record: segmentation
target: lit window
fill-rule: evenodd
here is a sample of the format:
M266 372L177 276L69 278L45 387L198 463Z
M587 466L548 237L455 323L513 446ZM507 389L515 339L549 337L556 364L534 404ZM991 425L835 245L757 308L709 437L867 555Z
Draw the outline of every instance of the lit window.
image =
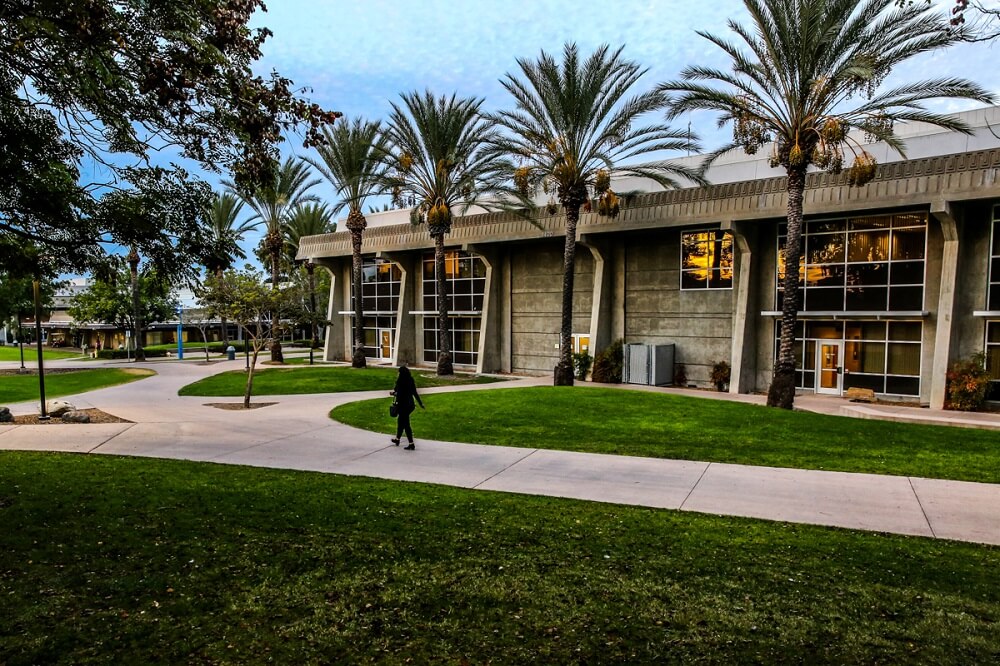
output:
M685 232L681 233L681 289L731 289L733 278L733 241L731 232L719 230L705 230L707 231Z

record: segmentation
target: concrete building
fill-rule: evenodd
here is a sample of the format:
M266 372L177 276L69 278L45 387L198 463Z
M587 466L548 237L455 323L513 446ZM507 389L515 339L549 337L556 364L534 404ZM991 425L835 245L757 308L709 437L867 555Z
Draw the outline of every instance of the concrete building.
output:
M800 390L838 395L850 387L870 388L879 395L942 406L948 365L975 352L986 352L995 379L993 397L1000 397L1000 137L1000 107L958 114L977 130L971 137L916 124L896 129L908 146L906 161L879 144L865 146L880 162L875 180L861 188L848 187L845 174L810 173L807 179L798 348ZM767 165L768 146L757 156L729 155L707 173L712 185L667 191L637 180L615 179L615 191L644 190L615 219L585 213L579 222L574 307L574 345L593 354L620 337L630 343L672 343L691 383L707 387L712 364L722 360L732 364L731 392L766 391L776 355L786 192L782 172ZM544 213L537 225L505 213L473 213L457 219L446 242L454 359L457 366L484 372L550 374L558 359L564 219ZM433 363L436 358L436 312L431 240L424 228L409 226L407 210L372 215L364 239L365 340L369 355L393 363ZM327 268L333 276L326 347L328 360L349 358L352 337L351 246L347 232L304 238L298 254Z

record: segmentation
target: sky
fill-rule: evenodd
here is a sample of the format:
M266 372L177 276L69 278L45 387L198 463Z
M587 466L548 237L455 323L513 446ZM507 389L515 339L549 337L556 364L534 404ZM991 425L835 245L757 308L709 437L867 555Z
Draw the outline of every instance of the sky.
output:
M276 70L307 90L302 94L325 108L369 119L385 119L400 92L429 89L436 94L482 97L486 111L510 105L509 95L499 82L506 72L516 73L518 58L535 59L542 49L558 55L566 42L576 42L585 55L601 44L624 45L624 56L649 69L636 85L636 92L677 77L685 66L696 64L726 68L724 53L695 32L701 30L722 36L730 35L727 19L746 24L748 17L742 1L684 2L677 0L621 0L593 5L565 0L340 0L267 0L268 12L255 15L253 25L268 27L275 35L265 43L258 71ZM1000 93L1000 68L994 67L1000 44L961 45L914 60L894 72L884 84L945 76L969 77L992 92ZM691 126L707 151L717 147L731 137L729 129L718 130L713 115L697 114L674 121L677 127ZM284 155L310 155L294 135L281 146ZM973 103L943 102L933 107L939 111L959 111L978 106ZM334 203L332 187L316 187L316 193ZM951 9L954 0L934 0L943 12ZM251 251L260 236L249 235L244 245ZM204 173L206 179L216 184L219 177Z

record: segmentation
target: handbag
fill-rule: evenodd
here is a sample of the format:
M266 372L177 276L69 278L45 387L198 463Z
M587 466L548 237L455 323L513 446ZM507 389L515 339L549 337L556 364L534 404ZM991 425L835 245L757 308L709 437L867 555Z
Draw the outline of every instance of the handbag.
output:
M392 403L390 404L389 409L389 415L394 418L398 416L399 411L399 407L398 402L394 399Z

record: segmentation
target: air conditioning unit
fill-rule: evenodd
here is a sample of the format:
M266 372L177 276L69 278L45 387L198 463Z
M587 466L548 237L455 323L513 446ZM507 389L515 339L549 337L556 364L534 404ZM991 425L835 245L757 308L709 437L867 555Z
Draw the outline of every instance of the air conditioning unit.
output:
M623 346L623 383L662 386L673 385L674 359L675 344L652 345L648 344L628 344Z

